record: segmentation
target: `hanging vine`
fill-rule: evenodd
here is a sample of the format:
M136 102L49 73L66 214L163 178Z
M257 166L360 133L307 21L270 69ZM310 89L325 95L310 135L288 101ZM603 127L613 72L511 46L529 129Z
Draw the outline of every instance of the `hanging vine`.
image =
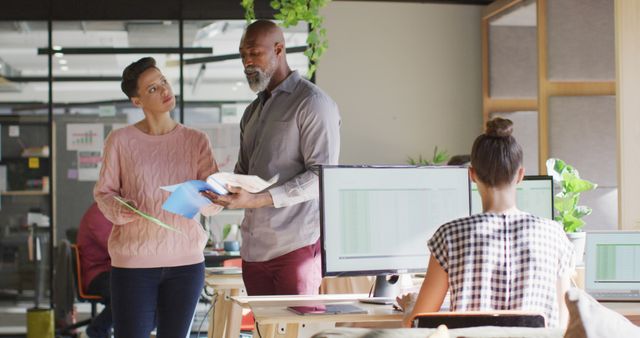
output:
M297 25L301 20L309 24L309 32L307 38L307 43L308 47L304 53L308 58L310 63L307 75L310 79L315 72L320 58L328 48L328 42L326 36L326 29L322 27L323 19L319 12L330 0L271 0L270 5L276 12L274 19L281 21L284 28ZM241 4L245 11L245 19L249 22L255 20L254 4L254 0L241 0Z

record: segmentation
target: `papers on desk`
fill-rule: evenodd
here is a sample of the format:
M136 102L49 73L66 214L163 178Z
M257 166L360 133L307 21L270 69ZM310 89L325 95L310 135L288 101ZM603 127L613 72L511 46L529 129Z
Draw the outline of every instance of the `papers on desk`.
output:
M172 193L162 206L164 210L189 218L193 218L203 207L209 206L212 202L201 194L202 191L210 191L220 195L225 195L229 193L225 186L230 186L239 187L251 193L256 193L264 190L278 181L278 175L274 176L270 180L266 181L259 177L254 175L244 175L225 172L218 172L209 176L206 181L194 180L187 181L180 184L160 187L162 189Z
M206 267L205 271L207 275L217 275L236 274L240 274L242 273L242 269L238 267Z

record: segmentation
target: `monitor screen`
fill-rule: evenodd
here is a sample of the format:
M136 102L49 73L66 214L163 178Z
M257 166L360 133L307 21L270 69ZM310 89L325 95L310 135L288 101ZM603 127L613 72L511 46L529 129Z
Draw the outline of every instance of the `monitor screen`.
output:
M391 167L369 166L323 166L320 171L320 191L323 276L368 275L426 271L429 255L427 242L438 227L447 221L470 215L470 188L467 167Z
M553 190L553 180L551 176L525 176L522 182L516 188L517 193L516 204L518 209L546 219L553 219L553 199L554 195ZM471 182L471 196L472 214L482 213L482 201L476 184Z
M588 232L586 238L585 255L585 288L589 291L625 291L640 290L640 231L598 231L596 232Z

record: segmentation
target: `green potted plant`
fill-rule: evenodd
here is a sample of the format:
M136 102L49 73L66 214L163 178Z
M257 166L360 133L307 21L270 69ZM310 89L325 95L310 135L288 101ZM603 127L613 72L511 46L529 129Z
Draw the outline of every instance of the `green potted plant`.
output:
M413 165L427 166L430 165L438 165L445 164L449 160L449 156L446 150L438 150L438 146L435 146L432 158L430 159L423 158L422 154L419 155L417 159L411 158L413 157L408 157L407 162L408 164Z
M580 197L581 193L595 189L598 185L587 180L581 179L578 170L559 159L551 158L546 161L547 172L559 186L561 190L554 196L554 207L557 213L554 219L563 225L564 230L568 237L576 247L576 263L581 263L583 258L585 241L585 233L581 231L585 223L583 217L591 214L592 209L586 206L579 205Z

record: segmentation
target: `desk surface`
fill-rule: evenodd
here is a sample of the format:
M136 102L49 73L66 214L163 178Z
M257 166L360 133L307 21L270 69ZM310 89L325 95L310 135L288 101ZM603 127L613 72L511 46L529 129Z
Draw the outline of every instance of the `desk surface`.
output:
M241 273L231 273L219 274L205 273L205 284L210 287L224 289L240 289L244 288L244 285Z
M275 324L285 322L291 323L314 322L356 322L379 321L401 321L403 317L403 313L393 310L392 305L381 305L361 303L357 299L366 298L368 294L329 294L323 295L283 296L256 296L252 297L242 296L231 298L235 303L243 307L250 307L252 310L257 321L263 324ZM287 309L288 306L292 306L326 304L349 303L359 307L367 311L367 314L337 314L315 315L299 315Z

